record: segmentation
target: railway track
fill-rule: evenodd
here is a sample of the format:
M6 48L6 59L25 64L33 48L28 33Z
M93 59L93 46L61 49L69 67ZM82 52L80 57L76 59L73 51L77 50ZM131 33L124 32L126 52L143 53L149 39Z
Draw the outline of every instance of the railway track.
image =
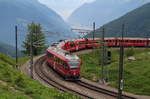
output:
M64 86L61 84L50 78L49 77L48 75L44 73L42 66L45 58L43 57L42 57L38 59L34 65L34 69L35 73L39 76L38 77L48 84L54 87L55 88L56 88L64 92L67 92L65 91L70 92L71 92L77 95L82 97L83 98L89 98L89 99L93 98L85 94L79 93L81 92L76 91Z
M38 59L34 65L34 71L37 76L45 82L50 85L64 92L70 92L79 96L83 98L84 98L88 99L86 98L94 99L92 98L101 99L113 99L117 98L117 92L115 92L105 89L101 88L85 82L81 80L80 80L76 82L69 82L65 81L55 72L51 70L52 74L50 74L50 70L48 69L50 69L47 65L44 60L45 60L45 57L43 56ZM136 99L135 97L125 95L124 94L123 99ZM52 77L52 75L53 74L56 76ZM72 87L75 86L74 88ZM106 98L101 98L104 97Z
M106 94L110 96L116 97L117 98L118 97L118 93L114 91L109 90L102 88L96 86L82 81L82 80L78 81L77 84L78 84L92 90L94 90L101 93ZM126 95L123 95L123 99L137 99L135 97Z

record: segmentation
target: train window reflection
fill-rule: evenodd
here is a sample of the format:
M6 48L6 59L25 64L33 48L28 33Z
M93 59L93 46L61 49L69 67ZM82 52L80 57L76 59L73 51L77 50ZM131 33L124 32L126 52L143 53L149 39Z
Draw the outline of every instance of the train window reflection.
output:
M78 66L79 62L75 61L71 61L70 63L69 61L70 67L71 69L78 68Z

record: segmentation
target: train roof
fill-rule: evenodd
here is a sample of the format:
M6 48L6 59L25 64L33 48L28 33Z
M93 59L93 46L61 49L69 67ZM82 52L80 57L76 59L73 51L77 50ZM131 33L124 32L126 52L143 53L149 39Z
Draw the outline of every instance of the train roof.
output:
M134 38L124 37L123 39L125 40L149 40L150 38ZM105 38L106 40L109 39L122 39L121 37L116 37L112 38L114 37L108 37L110 38Z
M76 55L71 54L69 51L63 50L61 47L66 43L63 41L58 43L54 46L51 46L47 49L61 56L70 61L77 60L79 60L78 56Z
M135 40L150 40L150 38L140 38L136 37L138 38L128 37L124 37L124 39ZM123 39L120 37L105 37L106 41L108 39ZM95 38L95 40L101 40L101 38ZM93 38L92 38L88 38L86 39L93 40Z

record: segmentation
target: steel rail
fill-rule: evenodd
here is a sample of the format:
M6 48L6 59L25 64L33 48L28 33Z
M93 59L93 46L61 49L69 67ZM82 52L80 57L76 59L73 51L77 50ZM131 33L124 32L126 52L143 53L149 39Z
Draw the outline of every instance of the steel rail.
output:
M90 99L93 98L85 94L79 93L81 92L76 91L64 86L57 82L52 79L47 75L45 73L43 70L42 66L44 62L45 58L44 56L40 58L39 58L34 65L34 69L36 74L37 74L40 79L41 79L46 83L54 87L55 88L56 88L64 92L71 92L77 95L82 97L83 98L88 98Z

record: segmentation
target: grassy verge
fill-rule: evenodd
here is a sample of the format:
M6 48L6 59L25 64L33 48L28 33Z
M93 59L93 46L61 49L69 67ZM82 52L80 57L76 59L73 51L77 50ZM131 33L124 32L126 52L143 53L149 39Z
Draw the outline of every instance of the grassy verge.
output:
M125 57L124 74L124 79L125 81L124 86L124 90L130 92L137 94L148 95L150 95L150 50L144 49L135 49L131 48L133 49L127 49L125 52ZM101 76L101 68L99 64L100 62L100 51L97 50L87 54L79 55L79 57L83 60L83 64L81 67L81 76L93 81L98 82ZM112 53L112 63L106 67L108 71L108 77L109 85L114 87L117 88L118 80L118 74L119 56L119 50L115 49L116 50L110 49ZM134 56L136 60L134 61L129 61L128 58L130 56Z
M19 58L18 62L19 60L19 66L21 66L27 62L30 58L29 56L26 56L24 57Z
M43 86L36 81L33 80L21 73L19 71L12 68L15 64L15 60L10 57L6 56L2 54L0 54L0 99L76 99L80 98L69 93L66 93L60 92L55 89L51 89ZM22 58L22 64L26 59L28 58L24 58L23 60Z

